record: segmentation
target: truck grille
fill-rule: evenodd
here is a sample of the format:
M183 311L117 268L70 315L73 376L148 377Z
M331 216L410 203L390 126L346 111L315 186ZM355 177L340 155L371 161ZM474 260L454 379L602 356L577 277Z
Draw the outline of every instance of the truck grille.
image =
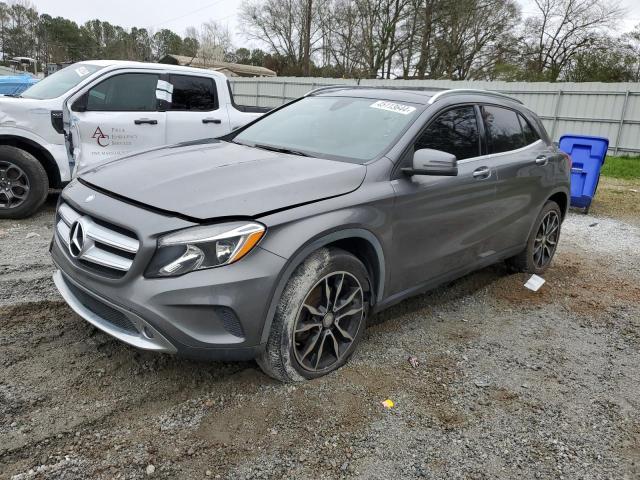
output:
M117 278L124 276L131 266L140 245L134 234L113 225L110 225L82 214L78 212L65 203L61 203L57 212L57 221L56 228L59 239L66 247L70 255L84 266L98 273Z

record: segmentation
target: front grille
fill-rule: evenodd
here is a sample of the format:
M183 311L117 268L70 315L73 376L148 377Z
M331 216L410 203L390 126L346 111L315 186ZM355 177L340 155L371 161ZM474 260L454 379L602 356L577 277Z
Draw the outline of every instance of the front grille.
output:
M66 282L67 287L82 305L100 318L116 327L128 332L135 334L139 333L138 332L133 322L128 317L118 310L113 308L87 293L70 282Z
M82 214L65 203L61 203L58 209L56 229L59 239L66 247L71 256L75 258L80 264L97 273L114 278L119 278L125 275L130 268L139 249L139 242L134 234L114 225L109 224Z

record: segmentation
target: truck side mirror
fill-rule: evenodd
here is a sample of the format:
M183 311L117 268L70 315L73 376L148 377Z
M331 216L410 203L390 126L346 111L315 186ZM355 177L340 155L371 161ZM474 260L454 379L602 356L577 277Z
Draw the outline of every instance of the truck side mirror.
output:
M421 149L414 152L412 167L408 168L403 168L402 171L409 176L418 175L441 176L457 176L458 172L456 155L451 154L443 151L431 149Z

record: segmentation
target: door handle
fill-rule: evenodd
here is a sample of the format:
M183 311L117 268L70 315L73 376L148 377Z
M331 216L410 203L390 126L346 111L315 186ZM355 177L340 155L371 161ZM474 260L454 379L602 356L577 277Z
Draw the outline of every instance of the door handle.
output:
M137 125L147 124L152 125L157 125L159 121L151 119L146 119L142 118L144 119L138 119L134 120L134 123Z
M486 167L480 167L477 169L473 171L472 175L474 179L486 179L490 177L491 176L491 172L490 168L485 166Z
M535 163L536 165L540 165L543 166L548 164L549 159L547 155L541 155L537 157L536 156Z
M202 123L205 124L213 123L214 124L220 124L223 122L219 119L207 118L203 119L202 118Z

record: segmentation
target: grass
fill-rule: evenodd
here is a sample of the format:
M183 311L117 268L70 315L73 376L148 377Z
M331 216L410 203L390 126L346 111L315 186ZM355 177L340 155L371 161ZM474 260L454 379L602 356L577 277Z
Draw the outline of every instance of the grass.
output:
M617 157L607 156L601 172L603 176L626 179L640 179L640 157Z

